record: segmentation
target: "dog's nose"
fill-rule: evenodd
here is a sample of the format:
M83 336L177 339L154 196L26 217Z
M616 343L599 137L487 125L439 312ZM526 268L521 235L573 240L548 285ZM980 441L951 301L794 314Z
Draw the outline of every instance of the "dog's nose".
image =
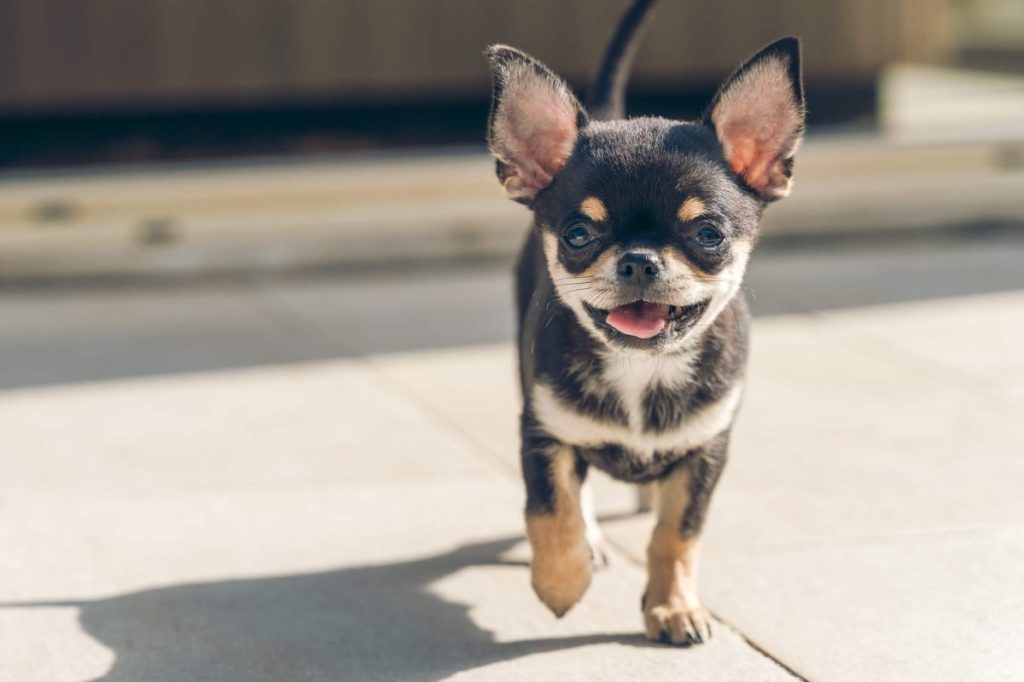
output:
M658 261L652 254L641 252L630 252L621 257L617 265L617 273L620 280L629 281L642 285L652 282L659 277L661 267Z

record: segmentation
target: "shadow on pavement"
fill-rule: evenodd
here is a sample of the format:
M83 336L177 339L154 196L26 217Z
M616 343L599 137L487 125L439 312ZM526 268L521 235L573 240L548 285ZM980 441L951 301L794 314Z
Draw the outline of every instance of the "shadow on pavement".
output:
M138 592L101 600L77 602L6 604L1 606L24 608L36 606L74 606L79 608L82 629L114 652L116 659L110 672L97 679L106 682L172 682L205 679L227 682L262 680L440 680L455 673L532 654L609 642L638 646L652 646L637 633L601 634L502 642L472 622L466 605L451 603L430 592L431 584L467 566L517 564L501 560L502 554L522 539L513 538L468 545L451 552L419 560L289 576L189 584Z

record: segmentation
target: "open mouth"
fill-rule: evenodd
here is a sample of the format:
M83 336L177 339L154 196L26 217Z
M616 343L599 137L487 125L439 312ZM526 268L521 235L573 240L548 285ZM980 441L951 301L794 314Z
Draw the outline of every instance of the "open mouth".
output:
M587 305L588 310L597 325L624 337L645 341L682 332L693 326L705 308L705 302L682 306L639 300L607 310L601 310Z

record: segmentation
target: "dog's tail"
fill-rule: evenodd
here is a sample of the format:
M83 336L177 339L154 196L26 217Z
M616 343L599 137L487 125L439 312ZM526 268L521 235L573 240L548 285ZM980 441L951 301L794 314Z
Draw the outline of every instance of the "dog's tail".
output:
M587 111L596 119L611 119L624 117L625 112L625 92L630 70L639 41L639 36L651 8L658 0L632 0L624 12L614 33L607 46L587 99Z

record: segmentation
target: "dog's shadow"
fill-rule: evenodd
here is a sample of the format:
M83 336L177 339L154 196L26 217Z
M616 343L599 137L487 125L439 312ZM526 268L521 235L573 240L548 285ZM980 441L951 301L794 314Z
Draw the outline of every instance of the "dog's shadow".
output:
M502 554L518 542L518 537L463 546L451 552L418 560L288 576L198 583L142 591L106 599L64 603L80 608L80 622L87 633L112 650L116 658L110 671L99 679L109 682L216 680L227 682L261 680L439 680L458 672L531 654L607 642L646 645L640 634L590 635L500 642L470 619L467 606L447 601L429 588L445 577L467 567L498 564L523 566L522 562L501 561ZM526 587L522 598L534 598ZM28 607L34 604L6 605Z

